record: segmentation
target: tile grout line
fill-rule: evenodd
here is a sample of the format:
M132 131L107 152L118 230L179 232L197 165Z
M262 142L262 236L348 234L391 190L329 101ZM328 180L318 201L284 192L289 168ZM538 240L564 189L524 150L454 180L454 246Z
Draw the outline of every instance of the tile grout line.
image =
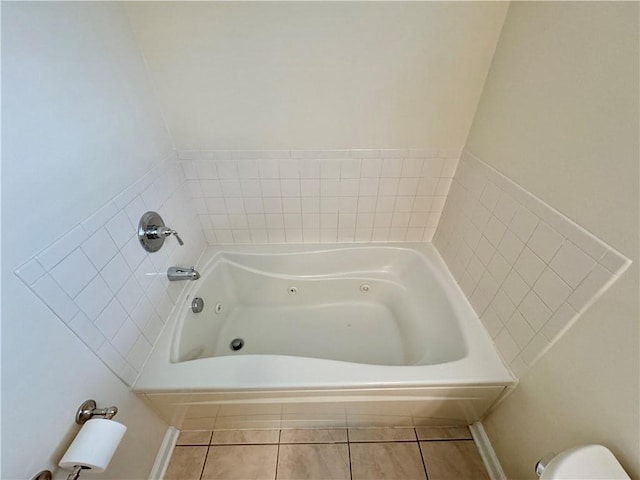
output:
M207 463L208 457L210 450L211 445L207 445L207 450L201 471L200 477L200 480L202 480L204 473L205 468Z
M349 430L347 427L346 431L347 441L348 454L349 466L349 470L350 480L353 480L352 464L351 460L351 456L350 445L351 443L349 439Z
M429 476L427 471L426 464L424 457L423 452L421 448L421 443L419 439L417 442L423 467L425 474L425 480L429 480ZM416 440L418 437L417 431L414 427L414 433L416 436Z
M214 446L248 446L267 445L272 445L279 444L279 442L257 442L253 443L249 442L250 443L212 443L209 445ZM283 444L287 444L286 442Z
M209 441L207 447L207 451L205 457L205 461L203 465L200 477L201 480L204 475L204 472L207 464L208 458L211 448L211 443L213 439L213 432L212 430L210 436Z
M348 455L350 479L353 480L352 458L350 448L351 443L367 444L370 443L410 443L417 442L419 451L425 474L425 479L429 480L429 476L424 455L421 444L423 441L428 442L450 442L452 441L473 442L473 439L463 438L443 438L420 440L417 430L417 427L413 427L414 440L378 440L370 442L352 442L350 438L348 428L346 432L347 439L346 442L303 442L296 445L311 444L331 444L338 445L346 443L348 448ZM206 446L207 450L205 456L199 479L202 480L207 463L209 459L208 456L211 452L211 447L221 445L214 445L211 443L213 439L213 433L212 431L209 440L209 444L205 445L192 444L180 445L182 447L195 447ZM278 435L275 472L274 480L277 479L279 459L279 453L282 437L282 430L279 428ZM260 443L243 444L222 444L226 446L267 445L270 444ZM294 443L283 443L294 445Z
M182 444L176 446L185 447L220 446L248 446L271 445L327 445L356 444L392 443L404 443L427 442L443 442L466 441L473 441L473 439L465 438L434 438L432 439L404 440L395 440L391 439L387 440L361 441L354 441L350 442L344 441L339 441L323 442L319 441L297 442L291 442L251 443L236 443L214 444Z
M354 441L349 443L365 444L378 443L404 443L427 442L439 442L462 441L472 441L472 439L466 438L450 438L446 439L429 439L407 440L396 440L392 439L386 440L364 441Z
M347 444L347 441L329 441L325 442L321 441L306 441L304 442L269 442L247 443L211 443L210 446L246 446L269 445L274 445L278 444L285 445L306 445L329 444ZM206 446L209 444L182 444L178 446ZM385 441L365 442L352 442L355 443L376 443L389 442L389 440ZM404 440L400 442L409 442Z
M346 444L349 442L345 441L307 441L303 442L281 442L282 445L324 445L326 444L331 445L342 444Z
M432 439L419 439L416 441L421 442L444 442L463 441L473 441L473 439L471 438L434 438Z
M603 264L603 259L610 251L624 258L622 254L568 217L532 194L516 183L498 172L467 150L462 155L460 165L485 178L481 189L475 188L469 181L462 181L462 175L452 181L460 191L475 204L487 210L491 219L495 219L506 227L506 231L513 233L512 225L519 211L526 211L536 219L535 225L526 239L517 234L518 239L524 243L524 249L531 249L533 254L544 266L543 274L546 270L560 278L574 294L599 266L613 277L611 283L621 275L622 271L614 272ZM554 342L554 338L548 338L543 330L549 323L548 317L541 327L536 327L527 316L522 315L522 307L528 295L535 295L542 305L552 312L552 317L564 306L577 310L566 298L560 307L553 308L546 299L542 297L534 287L540 279L540 275L531 282L523 280L527 287L527 295L514 305L515 309L506 320L498 316L502 324L496 335L491 335L494 340L503 332L518 345L518 353L508 364L513 371L520 370L520 374L531 366ZM576 249L594 263L577 286L567 281L565 276L552 265L559 251L567 246ZM544 259L529 243L542 224L562 237L559 246L549 259ZM496 204L490 205L485 200L485 194L489 188L495 189L502 197L512 199L519 207L506 219L498 216ZM521 346L515 339L515 336L507 326L513 317L513 312L518 312L536 335ZM533 360L525 361L523 353L533 345L535 337L542 338L548 346L535 355ZM514 271L522 280L522 275L516 265L524 250L511 263L507 277ZM446 237L450 236L455 230L456 219L448 226ZM465 239L462 244L477 256L478 246L472 249ZM489 299L487 306L482 313L492 306L493 299ZM579 310L572 318L571 324L581 314ZM478 284L474 285L471 295L478 291ZM482 229L478 228L482 233L482 238L488 239ZM459 250L453 256L455 262L459 255ZM485 272L490 272L489 265L485 265ZM604 246L606 252L600 253ZM523 366L517 367L519 361ZM472 220L475 213L471 212Z
M282 429L278 429L278 439L276 457L276 464L275 469L274 480L277 480L278 471L279 457L280 444Z

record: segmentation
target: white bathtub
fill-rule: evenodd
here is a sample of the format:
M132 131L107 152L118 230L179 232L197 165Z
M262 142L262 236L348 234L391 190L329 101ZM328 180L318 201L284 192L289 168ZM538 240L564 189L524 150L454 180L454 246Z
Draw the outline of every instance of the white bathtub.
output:
M201 279L189 283L134 387L170 424L184 429L303 426L466 424L478 419L513 380L496 353L489 337L447 270L435 249L429 244L353 246L239 246L208 249L200 263ZM204 309L200 314L190 311L195 296L204 299ZM230 346L233 340L242 339L243 347L235 352Z

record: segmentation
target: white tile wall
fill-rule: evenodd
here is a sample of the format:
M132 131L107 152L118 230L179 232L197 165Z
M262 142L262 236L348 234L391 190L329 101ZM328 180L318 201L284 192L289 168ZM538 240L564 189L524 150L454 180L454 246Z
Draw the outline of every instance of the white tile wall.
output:
M170 160L156 167L50 246L19 267L15 272L124 382L131 384L152 348L184 284L167 282L165 272L169 265L193 263L208 244L257 243L430 241L435 232L434 242L504 358L517 376L527 369L630 264L628 259L467 152L458 164L457 150L426 150L215 151L179 152L179 161ZM140 246L135 233L139 216L147 210L158 210L166 222L181 233L187 244L182 248L170 237L162 250L148 255Z
M460 151L448 149L414 150L405 149L389 150L348 150L278 151L183 151L178 153L187 182L187 187L195 206L209 244L242 243L304 243L430 241L435 231L457 164Z
M433 240L446 263L493 339L498 350L515 375L519 376L539 358L599 295L611 285L629 266L630 260L468 152L463 152L458 168L453 179L445 207Z
M107 366L127 384L131 385L155 343L170 312L184 286L182 282L168 283L165 272L170 265L192 264L199 258L206 246L206 241L188 192L182 169L174 157L159 166L154 168L62 237L19 267L15 273L88 347L98 355ZM146 210L158 211L167 224L179 232L186 245L180 248L174 238L168 238L160 251L152 254L146 253L139 243L136 232L139 219Z

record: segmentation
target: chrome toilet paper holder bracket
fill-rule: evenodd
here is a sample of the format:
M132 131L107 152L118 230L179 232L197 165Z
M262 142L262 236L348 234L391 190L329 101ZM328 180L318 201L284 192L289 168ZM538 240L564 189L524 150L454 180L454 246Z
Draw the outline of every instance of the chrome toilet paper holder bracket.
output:
M76 465L73 469L71 473L68 475L67 480L78 480L80 476L80 474L84 467L80 466L81 465Z
M115 406L111 406L106 408L98 409L95 400L89 399L82 403L76 412L75 421L78 424L82 425L94 417L100 417L109 420L113 418L117 413L119 409ZM80 465L76 465L68 476L66 480L78 480L81 472L81 471L86 468Z
M89 399L82 403L76 412L75 421L78 424L82 425L96 415L105 419L112 419L117 414L118 410L117 406L112 406L101 409L97 408L96 400Z
M92 418L95 417L100 417L109 420L113 418L117 413L119 409L115 406L111 406L106 408L98 409L95 400L89 399L82 403L77 410L75 417L75 422L80 425L82 425ZM34 476L31 480L52 480L52 472L48 470L43 470ZM81 471L85 468L80 465L76 465L68 476L66 480L76 480L79 478Z

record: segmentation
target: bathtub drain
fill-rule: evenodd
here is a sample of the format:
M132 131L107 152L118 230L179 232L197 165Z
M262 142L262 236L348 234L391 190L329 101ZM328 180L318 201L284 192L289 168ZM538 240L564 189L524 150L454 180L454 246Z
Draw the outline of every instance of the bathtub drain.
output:
M233 351L237 351L241 349L244 345L244 340L240 338L234 338L230 343L230 349Z

